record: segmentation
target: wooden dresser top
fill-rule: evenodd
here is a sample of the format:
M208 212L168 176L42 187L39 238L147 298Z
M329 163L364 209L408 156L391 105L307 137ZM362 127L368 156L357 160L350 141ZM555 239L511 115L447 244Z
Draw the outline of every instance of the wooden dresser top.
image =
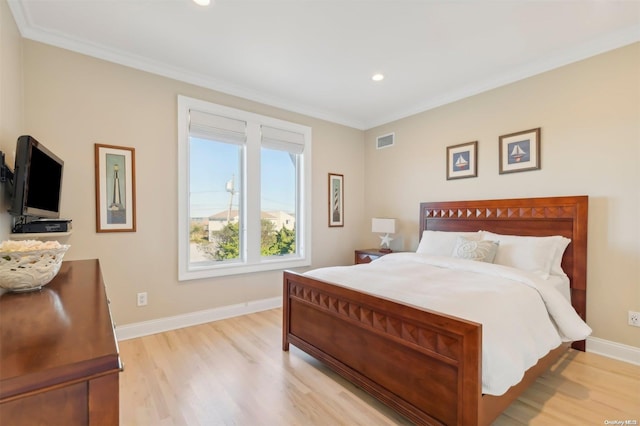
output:
M108 373L120 368L118 350L104 285L98 260L63 261L60 271L53 280L39 291L24 293L6 293L0 296L0 400L29 390Z

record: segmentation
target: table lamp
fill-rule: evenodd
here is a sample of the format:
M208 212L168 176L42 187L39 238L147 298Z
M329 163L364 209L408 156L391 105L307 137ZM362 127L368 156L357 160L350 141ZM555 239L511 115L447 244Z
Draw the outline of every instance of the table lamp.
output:
M388 253L392 251L390 248L390 242L394 239L389 236L395 232L396 219L391 218L372 218L372 232L385 234L384 236L380 236L381 242L379 251L381 252Z

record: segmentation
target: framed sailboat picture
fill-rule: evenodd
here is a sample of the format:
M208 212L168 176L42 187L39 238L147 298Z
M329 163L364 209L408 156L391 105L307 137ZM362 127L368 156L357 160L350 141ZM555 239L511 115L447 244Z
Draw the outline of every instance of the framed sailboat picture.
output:
M477 177L477 141L465 143L447 147L447 180L473 177Z
M529 130L509 134L499 137L499 173L501 174L540 169L540 157L541 127Z
M95 170L96 204L96 232L136 232L135 170L135 149L131 148L100 144L95 144Z

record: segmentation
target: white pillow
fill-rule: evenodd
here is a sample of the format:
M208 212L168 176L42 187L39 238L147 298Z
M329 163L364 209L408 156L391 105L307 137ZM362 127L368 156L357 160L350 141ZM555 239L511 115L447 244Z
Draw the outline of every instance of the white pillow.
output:
M552 270L561 269L558 265L557 253L564 237L556 236L545 237L519 236L497 234L487 231L483 231L481 235L483 240L493 240L499 242L499 247L495 258L494 263L519 269L535 273L544 279L548 279ZM563 250L559 257L561 261Z
M437 231L425 230L423 234L416 252L417 253L440 256L447 256L451 257L458 238L460 236L473 240L480 240L481 236L479 232L457 232Z
M496 255L499 243L495 241L485 240L474 240L459 236L456 244L452 253L452 257L492 263Z
M561 265L563 255L566 249L571 241L571 239L561 236L554 236L548 238L553 238L556 244L556 249L553 261L552 262L550 273L552 275L563 276L567 276Z

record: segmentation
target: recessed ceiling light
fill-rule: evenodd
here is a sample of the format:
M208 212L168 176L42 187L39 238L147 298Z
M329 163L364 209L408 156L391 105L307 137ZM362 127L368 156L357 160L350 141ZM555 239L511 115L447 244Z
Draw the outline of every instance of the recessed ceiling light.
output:
M193 0L195 4L202 6L206 6L210 5L211 1L212 0Z
M384 79L384 75L380 73L377 73L372 76L372 80L377 82L378 81L382 81Z

